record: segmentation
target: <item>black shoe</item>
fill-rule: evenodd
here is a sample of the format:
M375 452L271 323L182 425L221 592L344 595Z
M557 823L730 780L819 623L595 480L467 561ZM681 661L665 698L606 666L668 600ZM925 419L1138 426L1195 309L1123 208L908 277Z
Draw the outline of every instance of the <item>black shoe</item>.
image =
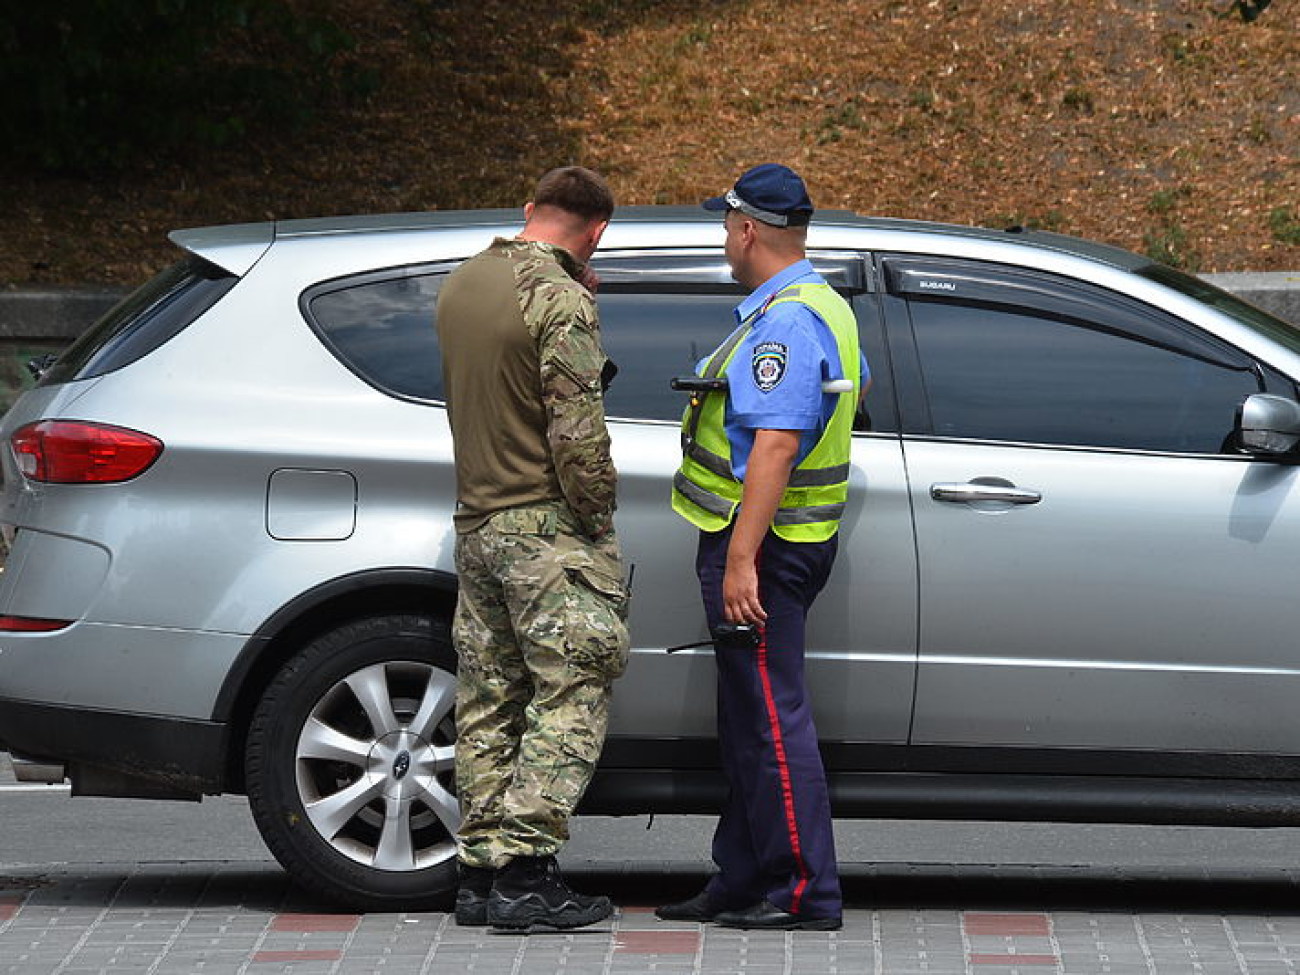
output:
M655 909L654 914L662 920L675 921L711 922L723 911L723 906L711 898L706 888L690 898L683 901L661 906Z
M455 920L459 926L484 926L488 925L487 910L489 896L496 872L492 869L473 867L459 862L459 884L455 904Z
M744 910L720 912L715 919L719 926L746 929L826 931L839 930L842 926L841 916L827 917L814 917L785 911L764 900Z
M593 924L608 918L613 912L613 906L608 897L581 895L570 889L564 881L553 856L538 857L516 857L498 872L488 899L486 920L494 927L509 930L526 930L535 925L567 930Z

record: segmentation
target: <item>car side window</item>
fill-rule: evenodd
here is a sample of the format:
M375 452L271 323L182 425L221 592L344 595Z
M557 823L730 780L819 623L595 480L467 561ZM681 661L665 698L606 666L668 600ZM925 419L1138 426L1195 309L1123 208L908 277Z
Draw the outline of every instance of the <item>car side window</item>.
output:
M1185 453L1231 453L1235 411L1245 397L1264 388L1257 369L1249 358L1125 298L1057 290L1048 282L1025 278L985 279L960 273L948 277L930 267L908 278L894 273L895 290L906 296L932 435L955 438Z
M698 362L717 348L735 327L734 310L747 293L732 281L723 254L717 250L690 254L599 255L594 265L602 281L598 296L603 347L620 369L606 395L606 413L610 417L678 422L686 405L686 394L671 391L671 378L693 374ZM896 430L887 366L872 343L880 337L874 302L855 300L865 295L864 261L858 254L812 253L809 258L822 277L853 300L875 381L867 403L876 407L863 413L864 423L857 429Z
M607 355L620 369L606 393L606 414L611 417L679 421L686 404L686 395L670 390L671 378L692 374L699 359L711 353L726 337L734 325L732 310L741 298L734 294L623 292L611 289L598 295L602 343Z
M304 312L329 349L353 372L382 391L405 398L439 402L443 397L441 365L434 319L438 291L450 268L394 270L320 285L305 293L302 303Z
M734 327L733 309L745 292L732 282L721 252L699 254L662 254L599 257L595 263L602 280L597 296L603 347L619 371L606 395L606 414L612 418L678 422L686 405L685 396L670 389L671 377L691 374L699 360L719 345ZM441 402L444 395L435 319L438 292L453 264L394 269L322 283L305 292L300 303L305 316L330 351L360 378L390 395L426 402ZM813 262L827 279L851 294L861 291L860 257L833 256Z

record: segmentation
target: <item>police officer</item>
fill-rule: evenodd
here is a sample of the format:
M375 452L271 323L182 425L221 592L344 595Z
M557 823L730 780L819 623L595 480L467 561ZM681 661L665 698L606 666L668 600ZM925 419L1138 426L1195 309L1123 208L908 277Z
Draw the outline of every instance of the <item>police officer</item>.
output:
M801 177L784 165L764 164L745 172L725 195L704 201L705 209L725 212L726 255L735 279L753 292L735 309L736 329L696 370L701 377L726 377L727 391L696 394L683 419L684 458L674 481L673 509L700 529L696 566L710 630L718 636L720 624L750 624L754 635L747 640L744 629L714 643L718 682L718 737L731 794L715 831L712 854L719 871L696 897L657 909L663 919L709 921L737 928L831 930L841 927L842 906L827 789L803 673L806 614L830 574L847 488L852 417L868 373L860 352L854 316L848 304L814 270L805 257L806 232L813 208Z
M578 895L562 880L554 856L568 837L568 820L589 782L605 738L611 683L626 667L628 650L622 568L613 529L616 478L603 411L603 375L608 366L600 341L589 261L613 212L613 196L598 173L567 166L544 175L525 210L526 224L518 238L497 240L450 275L439 296L437 319L457 478L456 549L459 597L452 631L458 658L456 775L463 819L457 836L461 878L455 909L457 923L525 930L535 924L567 929L597 922L613 913L609 898Z

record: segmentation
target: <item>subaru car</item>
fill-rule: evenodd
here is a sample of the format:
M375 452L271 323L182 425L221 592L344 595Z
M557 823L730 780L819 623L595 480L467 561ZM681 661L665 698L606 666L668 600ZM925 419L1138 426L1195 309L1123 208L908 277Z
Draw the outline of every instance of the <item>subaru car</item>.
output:
M1300 552L1300 337L1291 326L1198 279L1111 246L1024 229L988 230L820 212L810 229L809 259L853 307L874 380L854 422L850 495L837 565L810 618L808 677L837 816L1258 825L1300 823L1300 613L1294 574ZM120 303L44 369L0 425L4 567L0 579L0 741L22 779L71 782L72 795L186 799L242 793L269 848L302 887L359 909L402 910L440 904L455 883L454 650L448 633L458 591L452 558L455 485L434 318L439 288L459 262L522 225L516 211L479 211L272 222L175 231L176 262ZM621 209L595 257L603 343L620 370L605 399L619 481L617 528L632 575L632 664L616 686L609 738L584 813L712 813L724 799L715 738L713 663L707 646L665 651L708 639L692 565L696 532L668 507L684 398L669 387L727 334L741 291L729 275L718 218L687 208Z

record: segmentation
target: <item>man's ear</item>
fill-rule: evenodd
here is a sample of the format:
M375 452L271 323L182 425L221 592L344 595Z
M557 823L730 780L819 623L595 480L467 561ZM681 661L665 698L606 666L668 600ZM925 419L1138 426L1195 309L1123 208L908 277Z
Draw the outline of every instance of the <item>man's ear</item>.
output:
M534 203L530 201L524 205L524 212L525 222L531 219L534 208Z
M609 222L607 221L601 221L593 225L589 234L589 239L593 250L597 247L605 231L608 226Z

